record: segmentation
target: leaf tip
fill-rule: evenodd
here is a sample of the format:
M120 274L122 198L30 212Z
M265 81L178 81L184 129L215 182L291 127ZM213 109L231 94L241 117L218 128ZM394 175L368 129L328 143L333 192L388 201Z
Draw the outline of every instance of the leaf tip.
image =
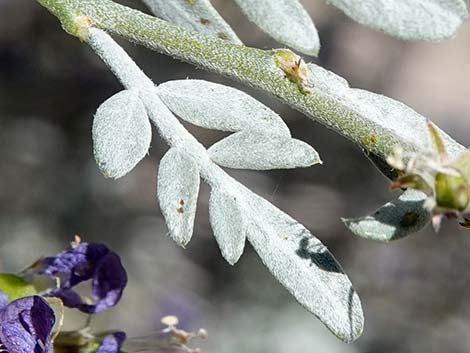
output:
M183 234L182 236L181 232L176 231L178 230L170 229L168 235L177 245L184 249L186 249L189 242L190 242L191 238L191 237L186 236Z

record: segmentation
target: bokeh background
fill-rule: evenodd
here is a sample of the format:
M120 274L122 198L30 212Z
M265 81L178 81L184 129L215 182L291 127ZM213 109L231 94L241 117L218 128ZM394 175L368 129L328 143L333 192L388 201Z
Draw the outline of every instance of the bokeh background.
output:
M325 165L289 171L256 172L229 170L230 174L304 224L327 245L343 265L361 297L366 319L364 335L351 345L339 342L310 314L303 309L273 278L249 246L238 264L233 268L222 260L208 223L208 187L202 186L193 240L185 251L170 240L156 201L156 174L159 161L168 147L155 135L150 153L128 176L116 181L104 179L93 160L91 134L92 117L99 104L122 88L87 46L63 32L56 19L32 0L0 0L0 271L18 271L41 255L52 254L64 248L77 232L87 241L104 242L121 254L131 280L118 307L100 315L93 323L96 329L120 328L132 336L147 335L160 327L159 321L162 315L177 314L186 329L207 328L210 339L198 345L206 352L308 353L470 352L470 233L447 221L438 235L429 229L391 244L383 244L356 238L345 229L339 218L363 215L395 196L388 188L388 183L354 145L261 92L247 91L282 115L295 136L311 144L320 152ZM435 44L403 42L354 23L336 9L319 0L305 0L304 4L314 18L322 40L322 50L316 62L345 77L351 85L387 95L404 102L432 120L464 145L470 145L470 64L470 22L462 26L454 39ZM123 43L125 47L156 83L189 77L206 79L240 87L235 83L135 45ZM279 46L246 20L232 2L221 0L213 2L247 45L263 48ZM187 126L207 146L221 138L220 133ZM84 321L83 317L68 312L67 328L79 327ZM145 10L139 1L127 1L130 6Z

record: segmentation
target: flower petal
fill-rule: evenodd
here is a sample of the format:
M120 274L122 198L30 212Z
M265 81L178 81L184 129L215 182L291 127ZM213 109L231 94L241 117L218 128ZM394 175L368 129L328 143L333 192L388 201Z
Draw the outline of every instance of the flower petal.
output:
M9 299L7 294L0 290L0 310L4 308L8 303Z
M127 283L127 274L121 263L120 258L117 254L111 251L104 244L86 243L81 243L61 253L54 257L44 258L43 263L44 268L37 274L46 275L52 277L56 277L61 279L60 287L50 291L47 295L58 297L63 301L65 306L72 308L76 308L83 312L90 313L100 312L115 305L120 299L123 291ZM92 304L86 301L71 288L82 282L92 279Z
M104 244L88 243L84 242L72 247L71 248L60 253L53 257L48 257L43 260L44 269L39 273L52 277L61 277L61 288L70 288L81 282L91 279L94 273L97 262L98 262L111 251Z
M126 334L123 332L116 332L105 336L102 340L98 348L95 353L119 353L121 347L123 343L126 338Z
M55 322L55 317L53 311L44 299L38 296L32 296L15 300L9 304L0 311L0 341L7 351L11 353L52 353L52 346L50 340L50 335Z
M85 305L93 312L99 312L115 305L120 300L123 291L127 283L127 274L121 262L120 257L116 254L112 252L105 256L98 266L92 283L92 295L96 305ZM86 310L80 309L80 310L84 311Z

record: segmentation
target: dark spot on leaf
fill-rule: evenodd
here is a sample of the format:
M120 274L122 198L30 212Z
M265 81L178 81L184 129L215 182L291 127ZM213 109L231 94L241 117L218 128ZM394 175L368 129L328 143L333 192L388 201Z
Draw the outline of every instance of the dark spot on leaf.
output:
M331 254L323 247L312 247L309 241L309 237L303 237L299 243L299 249L295 252L298 256L304 259L311 259L312 263L321 269L326 271L339 273L343 272L339 265Z
M224 40L228 40L228 36L224 33L222 32L218 32L217 35L217 37Z
M418 214L414 212L409 212L405 214L401 220L400 223L402 226L407 227L415 225L418 219Z
M185 213L184 212L184 211L183 207L179 207L178 209L177 207L177 212L181 214Z
M378 136L374 134L371 134L361 139L361 141L364 147L365 147L368 149L372 148L378 141Z
M200 18L200 23L204 25L205 25L209 24L210 21L208 19L204 18Z
M185 203L184 200L181 199L179 202L179 203L182 207Z
M465 217L465 221L461 222L459 222L460 226L461 226L465 228L470 228L470 221L466 218Z

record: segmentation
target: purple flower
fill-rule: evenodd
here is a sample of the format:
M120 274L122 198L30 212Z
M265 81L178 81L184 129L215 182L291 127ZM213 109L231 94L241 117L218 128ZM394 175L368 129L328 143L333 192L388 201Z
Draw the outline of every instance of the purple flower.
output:
M114 332L116 333L109 334L104 337L95 353L119 353L121 348L122 344L126 338L126 334L123 332Z
M41 260L41 269L37 272L40 274L58 278L60 279L60 287L47 292L49 296L59 297L67 307L76 308L85 313L97 313L115 305L120 300L123 290L127 283L127 274L121 263L120 258L117 254L109 250L105 245L101 244L89 243L77 241L71 248L58 254L53 257L48 257ZM92 305L85 300L76 292L72 288L78 284L91 279L91 296L93 300Z
M8 303L9 299L7 294L0 290L0 310L4 308Z
M33 296L17 299L7 305L3 300L5 294L1 292L0 309L0 351L10 353L53 353L52 346L50 339L50 335L55 322L55 317L53 311L44 299L38 296Z

